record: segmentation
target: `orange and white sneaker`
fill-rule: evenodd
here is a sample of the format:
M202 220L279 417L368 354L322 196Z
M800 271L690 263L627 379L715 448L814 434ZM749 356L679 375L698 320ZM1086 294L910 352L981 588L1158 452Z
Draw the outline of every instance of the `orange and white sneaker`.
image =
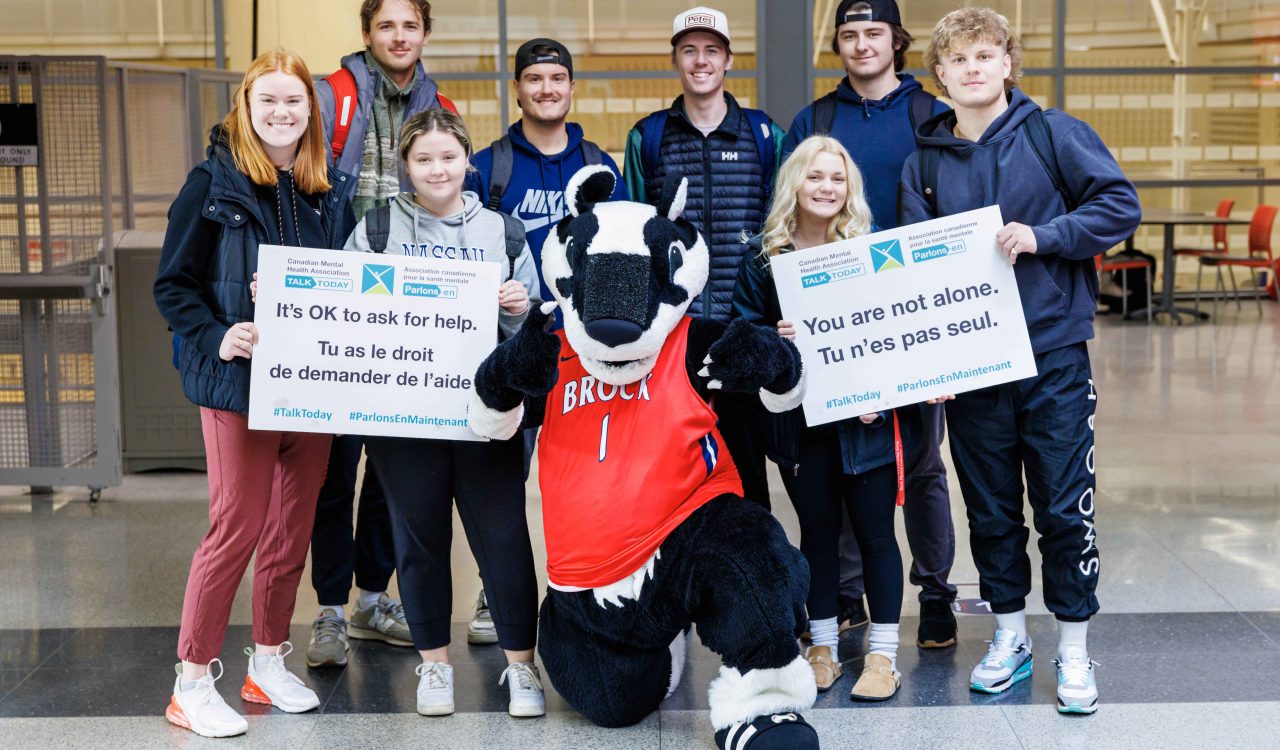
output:
M248 673L240 695L244 701L271 705L290 713L298 713L311 710L319 706L320 702L317 694L306 686L301 679L287 670L284 665L284 659L292 650L292 645L287 641L281 644L278 654L255 656L253 648L247 647L245 651L249 658ZM260 662L265 663L261 669L255 665Z
M246 733L248 726L246 720L227 705L215 688L214 683L223 675L222 661L215 659L209 663L209 673L197 680L191 689L182 690L181 663L176 666L178 674L170 702L165 712L166 719L173 724L190 730L201 736L214 738L235 736ZM213 668L216 664L217 668L216 675Z

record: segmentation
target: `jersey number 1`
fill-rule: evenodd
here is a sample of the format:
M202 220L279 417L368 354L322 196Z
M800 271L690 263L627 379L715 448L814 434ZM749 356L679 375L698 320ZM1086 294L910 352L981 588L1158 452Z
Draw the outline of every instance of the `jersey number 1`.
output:
M598 462L603 462L606 458L607 451L608 431L610 418L610 414L606 414L603 418L601 423L600 440L599 445Z

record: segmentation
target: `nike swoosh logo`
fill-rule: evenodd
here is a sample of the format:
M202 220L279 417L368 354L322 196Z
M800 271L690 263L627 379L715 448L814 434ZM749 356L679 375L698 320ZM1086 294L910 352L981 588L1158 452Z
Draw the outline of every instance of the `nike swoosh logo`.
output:
M567 357L561 356L559 361L564 362L569 361L577 358L579 356L577 355L572 355L574 356Z
M520 214L518 205L512 212L512 217L522 222L525 227L526 233L531 232L551 224L552 220L551 216L531 217L525 217Z

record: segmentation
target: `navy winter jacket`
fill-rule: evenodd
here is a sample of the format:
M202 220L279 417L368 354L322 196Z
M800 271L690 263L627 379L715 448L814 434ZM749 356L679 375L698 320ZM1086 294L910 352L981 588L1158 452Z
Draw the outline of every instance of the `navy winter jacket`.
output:
M869 100L862 97L851 87L847 78L841 80L836 89L835 116L830 134L848 150L864 181L865 195L877 226L887 229L897 227L897 200L898 182L905 160L916 148L915 134L909 115L911 94L922 89L921 84L911 75L899 74L900 85L881 100ZM797 114L784 140L784 159L807 137L814 133L814 105L810 104ZM943 102L934 99L933 115L941 114L949 109Z
M358 176L362 165L366 129L371 115L379 72L367 66L362 50L343 57L340 64L352 73L357 87L357 105L351 115L350 128L340 157L335 165L330 148L337 118L335 95L331 84L326 79L315 83L317 99L324 127L326 151L330 165L349 175ZM420 61L416 67L416 76L405 111L405 119L424 110L440 106L437 97L439 90L435 81L427 76ZM402 191L413 191L412 186L401 166L400 182Z
M1014 269L1034 352L1041 353L1091 339L1098 291L1094 257L1131 236L1142 217L1136 190L1091 126L1054 108L1044 112L1064 185L1079 205L1069 212L1020 124L1038 105L1016 88L1011 92L1009 107L975 143L953 136L956 116L951 111L925 122L918 132L920 146L940 149L936 190L937 215L923 196L918 152L907 159L902 176L900 226L997 204L1006 223L1017 222L1032 227L1037 243L1036 254L1020 254Z
M642 164L644 120L637 123L628 136L624 169L632 200L658 205L662 182L669 171L677 171L690 181L684 217L697 227L708 246L710 257L709 278L701 295L691 303L687 314L727 321L731 318L733 289L741 257L746 248L742 236L758 234L767 214L772 179L781 156L782 130L769 120L774 153L763 157L774 167L766 174L749 119L731 94L724 94L729 108L721 124L706 137L687 119L682 96L676 99L669 110L659 147L660 163L653 165Z
M564 190L570 178L586 164L582 151L583 129L576 123L566 123L568 142L565 149L555 155L544 155L525 138L522 123L518 121L507 130L512 144L512 174L498 210L522 221L541 285L540 300L554 299L541 274L541 249L550 229L568 213L564 201ZM468 173L465 189L477 193L481 206L488 206L489 186L493 168L492 147L487 147L474 155L472 163L476 170ZM616 163L607 153L601 152L602 163L614 172L617 182L610 200L628 200L628 192Z
M185 396L198 406L243 413L248 412L250 360L238 357L227 363L217 353L227 330L234 324L255 319L249 284L257 267L258 245L279 242L278 215L263 215L258 192L273 189L257 187L235 167L218 126L214 126L206 160L193 169L171 208L153 295L160 312L181 342L178 366ZM297 201L297 211L319 211L320 238L300 232L302 243L322 241L324 247L340 249L355 223L349 196L356 179L331 168L327 172L332 188L327 194ZM299 232L289 217L285 231Z
M760 255L761 246L758 238L751 240L746 253L742 257L733 295L734 314L747 321L773 330L782 318L775 282L768 259ZM882 419L869 425L857 418L845 419L836 423L844 474L860 474L895 462L894 448L893 411L881 412ZM794 471L804 459L799 452L801 430L807 429L802 407L779 414L770 414L770 432L766 453L781 469ZM922 433L922 414L917 405L897 409L901 436L905 446L905 455L910 456Z

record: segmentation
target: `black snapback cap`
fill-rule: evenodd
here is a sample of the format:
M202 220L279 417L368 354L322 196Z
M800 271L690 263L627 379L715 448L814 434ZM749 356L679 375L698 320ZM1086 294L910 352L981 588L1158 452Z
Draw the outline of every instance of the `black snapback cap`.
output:
M524 69L534 64L547 63L559 64L567 69L570 79L573 79L573 69L572 56L566 47L557 41L547 38L536 38L525 42L518 49L515 56L514 78L518 81ZM535 52L535 48L548 48L541 50L541 54Z
M899 8L895 0L842 0L837 9L834 22L836 28L850 22L865 21L878 21L902 26ZM870 10L857 12L849 10L853 5L864 4L870 6Z

